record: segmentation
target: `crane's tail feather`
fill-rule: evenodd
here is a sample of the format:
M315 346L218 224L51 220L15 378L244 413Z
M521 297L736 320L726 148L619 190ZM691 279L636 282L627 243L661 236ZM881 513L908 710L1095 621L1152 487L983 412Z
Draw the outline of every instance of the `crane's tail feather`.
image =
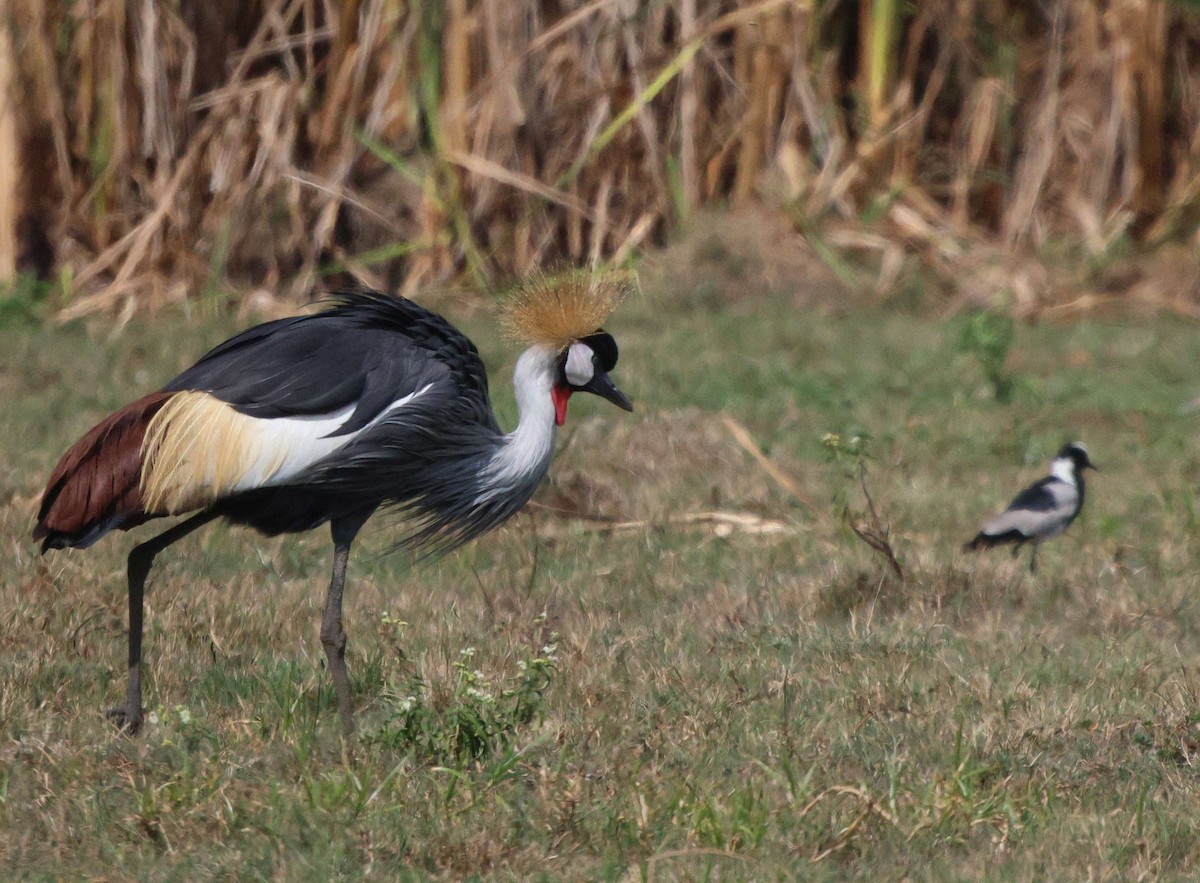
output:
M148 424L174 394L158 392L146 396L117 411L95 426L64 454L51 476L43 496L32 538L43 541L43 548L86 547L114 528L128 528L147 520L141 497L142 443Z

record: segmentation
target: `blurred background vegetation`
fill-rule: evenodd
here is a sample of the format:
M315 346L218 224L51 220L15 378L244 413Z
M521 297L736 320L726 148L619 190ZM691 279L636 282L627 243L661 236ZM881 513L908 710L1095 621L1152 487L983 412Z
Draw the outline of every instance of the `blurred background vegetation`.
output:
M136 310L215 292L229 300L304 298L323 280L344 271L403 292L461 281L484 287L550 263L624 262L639 250L667 241L708 206L761 206L787 220L779 244L815 256L846 289L888 297L915 275L934 292L1023 311L1086 308L1116 300L1142 300L1190 313L1200 310L1200 266L1192 255L1200 208L1200 68L1191 63L1200 42L1200 8L1177 0L782 0L445 0L243 0L9 0L0 49L0 278L42 279L61 317ZM1125 260L1164 252L1169 276Z

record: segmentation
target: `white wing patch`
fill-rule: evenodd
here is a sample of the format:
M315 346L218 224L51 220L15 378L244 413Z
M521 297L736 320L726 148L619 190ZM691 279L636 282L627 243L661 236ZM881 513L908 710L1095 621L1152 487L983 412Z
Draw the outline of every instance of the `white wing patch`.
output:
M326 415L285 418L256 418L238 412L234 407L204 392L187 391L176 394L165 404L148 426L142 446L143 467L140 486L146 512L175 514L202 508L231 493L285 484L314 463L355 440L358 436L426 392L432 384L396 400L359 431L332 436L354 412L355 404Z

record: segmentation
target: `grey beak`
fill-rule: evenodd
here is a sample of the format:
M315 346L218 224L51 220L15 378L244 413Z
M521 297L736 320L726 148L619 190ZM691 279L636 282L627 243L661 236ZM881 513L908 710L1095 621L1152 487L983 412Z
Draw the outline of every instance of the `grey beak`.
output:
M607 372L597 371L589 382L579 389L598 395L625 410L630 412L634 411L632 402L615 384Z

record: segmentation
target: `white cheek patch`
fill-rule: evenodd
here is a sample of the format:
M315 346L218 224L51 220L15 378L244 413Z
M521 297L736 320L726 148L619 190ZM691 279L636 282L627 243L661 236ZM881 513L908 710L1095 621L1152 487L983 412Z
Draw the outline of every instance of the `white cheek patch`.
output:
M585 385L592 380L594 375L593 354L591 348L584 344L576 342L571 345L568 352L564 370L565 377L571 385L579 387Z

